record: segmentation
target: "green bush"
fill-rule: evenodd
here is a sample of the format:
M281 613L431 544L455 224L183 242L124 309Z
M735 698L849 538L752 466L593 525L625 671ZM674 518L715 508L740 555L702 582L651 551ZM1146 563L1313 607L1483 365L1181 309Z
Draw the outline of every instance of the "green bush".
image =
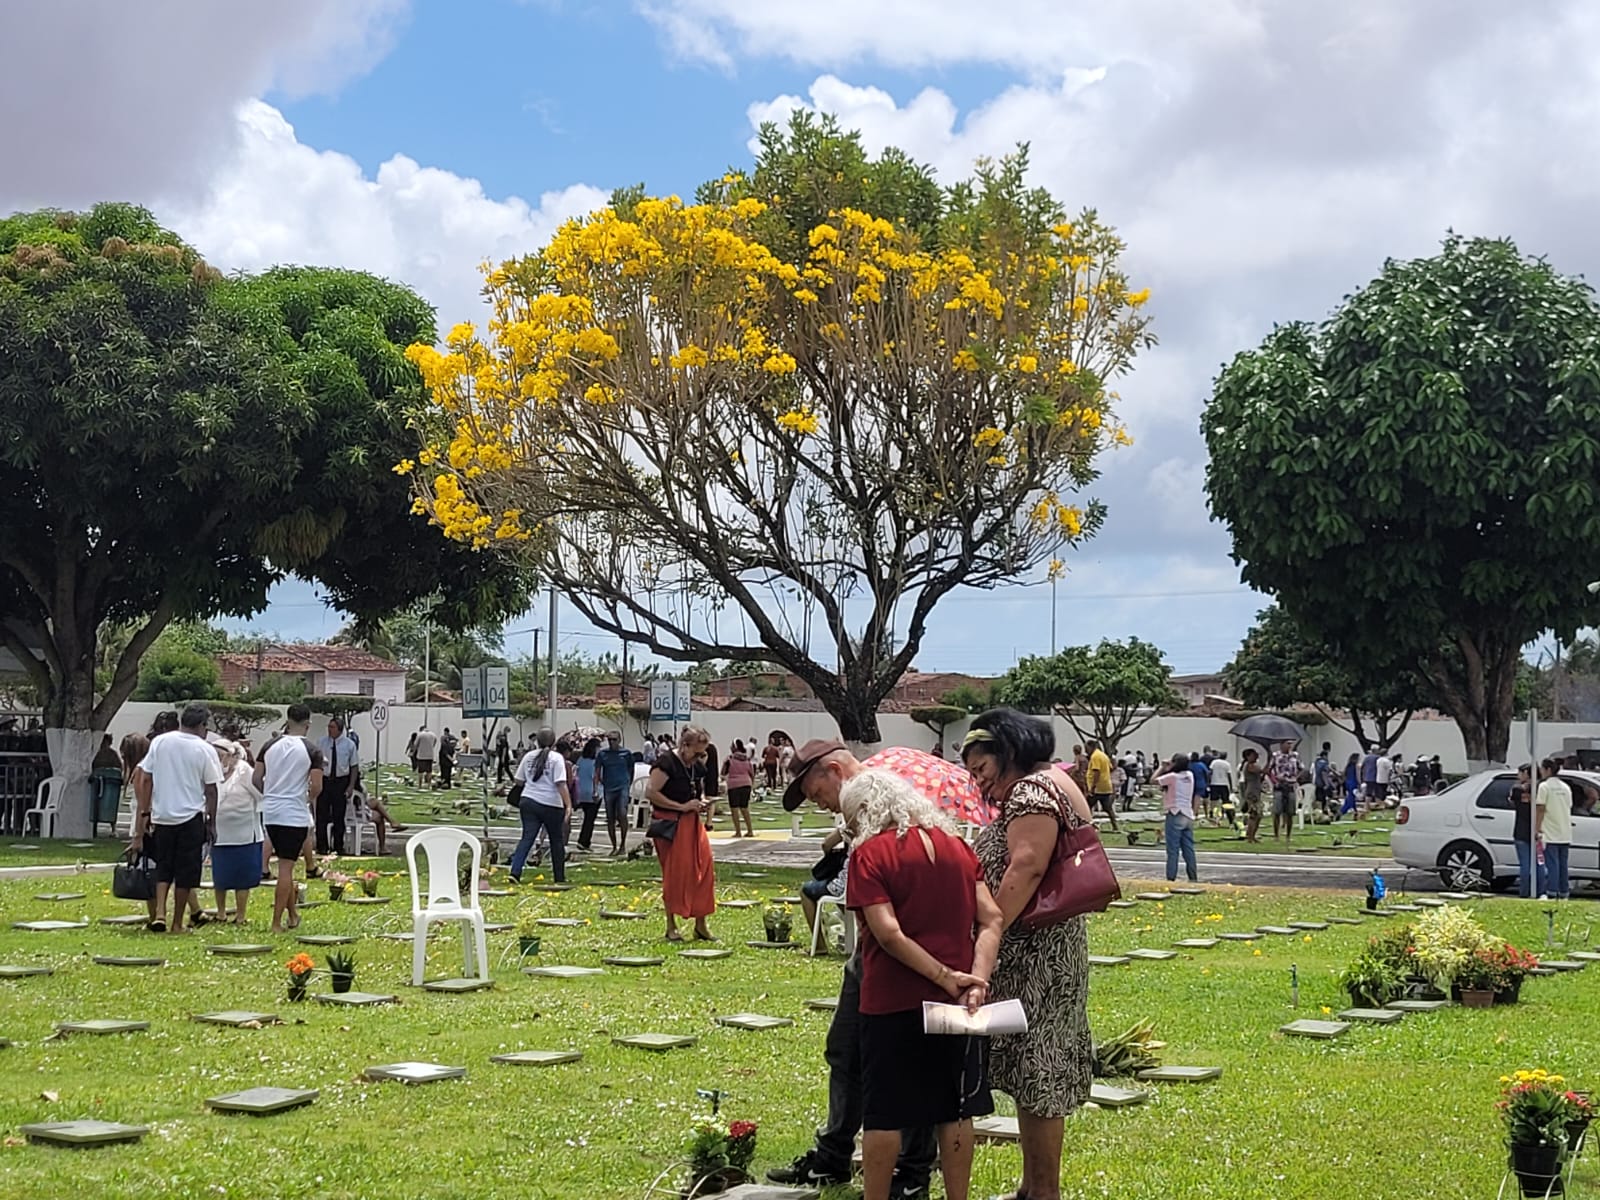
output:
M216 696L219 692L220 674L214 661L193 650L178 646L159 647L146 655L141 664L134 699L170 703L185 699Z

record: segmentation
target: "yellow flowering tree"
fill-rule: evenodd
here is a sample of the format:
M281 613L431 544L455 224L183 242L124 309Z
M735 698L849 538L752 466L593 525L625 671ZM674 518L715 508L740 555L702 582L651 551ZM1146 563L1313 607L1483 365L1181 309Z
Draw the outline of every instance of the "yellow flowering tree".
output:
M1150 340L1142 291L1133 291L1118 265L1123 243L1090 211L1068 221L1049 193L1025 187L1026 152L979 167L974 179L946 188L895 150L871 161L854 136L802 115L785 131L768 128L753 172L732 172L702 187L693 202L620 192L609 207L566 225L541 252L485 269L493 315L485 332L458 325L443 345L410 348L435 401L416 457L397 466L416 478L416 504L448 537L482 549L529 556L594 624L676 661L775 659L807 681L852 741L877 741L876 708L914 659L934 604L957 585L984 588L1019 578L1094 532L1104 516L1095 502L1078 499L1103 448L1128 441L1106 387Z

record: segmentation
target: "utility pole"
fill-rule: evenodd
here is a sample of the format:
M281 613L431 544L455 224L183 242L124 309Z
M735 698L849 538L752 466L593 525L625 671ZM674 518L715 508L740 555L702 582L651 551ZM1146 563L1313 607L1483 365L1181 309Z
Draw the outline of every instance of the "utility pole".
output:
M629 666L629 658L630 644L625 638L622 643L622 663L619 681L619 703L626 710L628 698Z
M550 591L549 638L548 724L551 729L557 729L557 716L559 705L559 692L557 647L558 643L558 592L552 584Z
M431 608L425 622L425 653L423 686L424 728L428 727L430 722L431 678Z
M532 630L533 637L532 682L531 690L534 695L538 696L540 677L540 637L543 630L537 627Z

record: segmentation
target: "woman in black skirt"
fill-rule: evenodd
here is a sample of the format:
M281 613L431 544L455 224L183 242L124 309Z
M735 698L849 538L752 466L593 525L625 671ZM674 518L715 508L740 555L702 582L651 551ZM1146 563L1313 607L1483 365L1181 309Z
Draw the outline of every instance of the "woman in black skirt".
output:
M984 881L974 854L935 805L897 775L868 768L846 783L839 794L846 826L857 831L848 869L846 900L863 918L860 1006L864 1120L863 1144L864 1200L888 1200L902 1129L932 1126L937 1130L946 1200L968 1200L973 1150L972 1118L994 1112L987 1081L987 1041L979 1036L925 1034L922 1009L924 1001L957 1002L974 1011L985 1002L1001 936L1001 913Z

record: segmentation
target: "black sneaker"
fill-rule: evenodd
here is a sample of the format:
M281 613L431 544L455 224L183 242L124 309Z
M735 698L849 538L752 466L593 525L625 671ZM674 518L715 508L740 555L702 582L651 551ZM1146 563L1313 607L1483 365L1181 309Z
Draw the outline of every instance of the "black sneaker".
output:
M776 1184L792 1186L825 1186L849 1183L851 1176L849 1171L828 1166L814 1151L808 1151L788 1166L775 1168L767 1172L768 1180Z
M927 1181L915 1184L909 1183L902 1183L897 1177L892 1183L889 1195L890 1200L930 1200L930 1187Z

